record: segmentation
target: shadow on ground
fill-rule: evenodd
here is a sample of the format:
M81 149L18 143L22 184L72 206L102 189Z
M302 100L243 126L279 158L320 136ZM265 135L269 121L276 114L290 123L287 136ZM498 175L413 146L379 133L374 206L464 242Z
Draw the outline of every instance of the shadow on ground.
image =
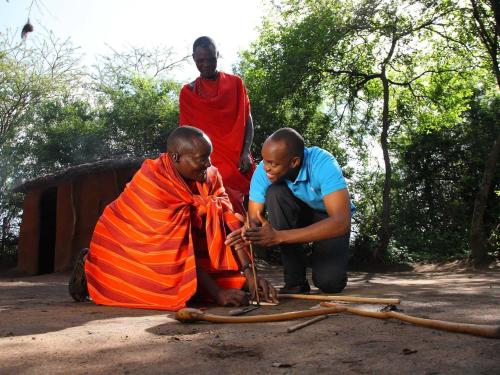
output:
M33 277L16 277L0 276L0 374L85 374L125 374L190 373L217 374L226 373L279 374L329 374L336 372L343 374L463 374L487 374L500 373L500 340L457 334L419 327L393 320L381 320L344 314L335 314L322 321L293 333L287 333L287 327L298 322L285 322L246 324L215 324L205 323L183 324L175 321L169 312L104 307L88 303L73 303L67 292L68 274L53 274ZM406 314L449 321L485 324L500 324L500 274L499 270L475 272L456 270L444 272L422 272L410 271L386 273L351 272L348 286L342 294L372 297L397 297L402 299L401 307ZM250 314L267 314L308 309L318 303L313 301L285 300L279 306L263 307ZM260 272L277 285L282 284L281 268L260 264ZM230 308L207 306L210 313L227 314Z

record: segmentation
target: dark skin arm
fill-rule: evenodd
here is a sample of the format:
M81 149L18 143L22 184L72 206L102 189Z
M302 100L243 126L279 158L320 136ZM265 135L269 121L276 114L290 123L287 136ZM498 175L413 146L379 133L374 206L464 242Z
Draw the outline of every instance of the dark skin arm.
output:
M239 289L224 289L219 287L217 283L213 280L211 276L204 271L197 265L196 271L199 286L205 290L216 302L218 304L222 306L241 306L249 304L247 293ZM277 302L277 293L273 286L266 280L257 276L257 285L261 299L270 302ZM245 250L247 246L245 244L234 248L236 256L241 266L250 264L250 260ZM248 289L251 295L255 296L255 282L253 273L251 268L247 268L244 272ZM241 221L244 221L242 216L240 214L236 214Z
M254 129L253 120L250 113L246 122L245 133L244 137L242 150L238 166L241 173L243 174L247 173L250 169L252 164L250 157L250 149L253 142L254 133Z
M275 288L265 279L258 276L256 271L257 281L257 286L259 290L259 295L261 299L270 302L277 302L277 294ZM235 246L234 249L239 262L241 266L243 266L251 263L250 259L247 252L247 244L241 243L240 242L240 246ZM255 299L256 292L255 289L255 284L253 272L251 267L244 269L244 275L246 279L247 287L251 294L253 299ZM236 213L236 216L243 222L244 220L242 215Z
M287 230L276 230L271 225L264 217L264 204L250 201L248 210L251 228L244 228L233 232L227 237L226 244L237 247L249 242L262 246L273 246L281 244L303 243L323 240L329 238L340 236L346 234L350 229L350 222L351 216L349 200L349 195L347 189L343 189L326 195L323 199L329 217L306 227Z
M226 289L220 288L214 280L205 272L199 267L197 267L197 277L199 285L215 300L218 305L225 306L244 306L249 304L249 302L246 294L244 291L237 289Z

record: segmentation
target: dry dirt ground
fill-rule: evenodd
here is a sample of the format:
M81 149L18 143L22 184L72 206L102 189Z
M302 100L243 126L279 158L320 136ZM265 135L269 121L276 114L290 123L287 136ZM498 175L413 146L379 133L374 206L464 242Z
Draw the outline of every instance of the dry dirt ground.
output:
M67 292L68 274L52 274L33 277L18 277L0 276L0 374L267 374L500 374L500 340L446 332L419 327L393 320L382 320L345 314L337 314L293 333L287 333L287 328L298 321L246 324L212 324L204 322L185 324L177 322L169 312L104 307L88 303L73 303ZM416 271L381 273L351 272L348 286L343 295L402 298L401 307L406 314L444 320L482 324L500 324L500 270L470 271L452 268L442 271L421 268ZM279 306L263 307L253 313L276 313L310 308L316 303L309 301L285 300ZM281 281L280 268L264 267L262 273L279 285ZM211 307L207 311L225 315L231 308Z

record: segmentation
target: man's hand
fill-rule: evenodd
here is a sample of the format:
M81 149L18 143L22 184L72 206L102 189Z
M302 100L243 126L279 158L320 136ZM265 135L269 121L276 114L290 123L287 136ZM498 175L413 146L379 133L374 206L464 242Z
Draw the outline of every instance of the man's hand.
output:
M241 234L244 241L252 243L257 245L266 247L278 245L282 242L279 231L275 230L267 220L263 218L261 213L257 210L257 217L260 222L261 226L257 227L245 228Z
M244 227L242 227L238 229L233 231L229 234L226 237L225 245L233 247L237 251L242 248L248 246L249 243L245 242L242 235L244 230Z
M247 306L249 303L247 295L244 291L237 289L223 289L221 288L218 292L216 298L216 303L221 306Z
M238 166L239 170L242 174L246 174L251 168L252 164L252 161L248 152L245 151L244 150L240 156L240 158Z
M237 251L240 249L249 245L249 243L245 242L242 235L244 230L244 226L237 229L228 234L226 237L225 245L233 247ZM243 223L245 222L245 218L240 214L235 212L235 216Z
M260 300L273 303L278 303L277 293L273 285L263 278L257 276L257 286L259 290L259 294ZM247 284L252 300L256 300L255 282L254 281L253 274L250 269L245 275L247 280Z

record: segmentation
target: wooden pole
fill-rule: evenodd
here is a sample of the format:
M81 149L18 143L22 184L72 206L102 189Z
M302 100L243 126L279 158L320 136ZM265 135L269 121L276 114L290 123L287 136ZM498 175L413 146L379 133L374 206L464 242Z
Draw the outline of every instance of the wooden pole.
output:
M321 315L316 317L297 324L291 326L287 328L287 333L291 333L320 321L325 319L328 318L328 315Z
M362 297L339 295L340 296L332 295L306 294L278 294L278 299L290 299L313 300L326 301L349 302L361 303L374 304L380 304L391 305L400 304L400 299L396 298L380 298Z
M319 305L326 307L340 307L345 308L341 312L346 312L357 315L382 319L388 319L392 318L416 325L424 327L447 331L451 332L462 333L491 338L500 338L500 325L484 325L464 323L459 323L415 317L398 312L392 311L383 312L373 311L369 311L353 307L346 306L328 302L324 302Z
M283 321L321 315L325 315L340 312L345 310L345 307L341 306L335 306L333 307L323 308L311 310L304 310L282 313L265 315L243 316L224 316L206 313L200 310L192 308L186 308L176 311L175 318L181 322L186 323L192 323L198 321L205 321L215 323L251 323L266 322Z

